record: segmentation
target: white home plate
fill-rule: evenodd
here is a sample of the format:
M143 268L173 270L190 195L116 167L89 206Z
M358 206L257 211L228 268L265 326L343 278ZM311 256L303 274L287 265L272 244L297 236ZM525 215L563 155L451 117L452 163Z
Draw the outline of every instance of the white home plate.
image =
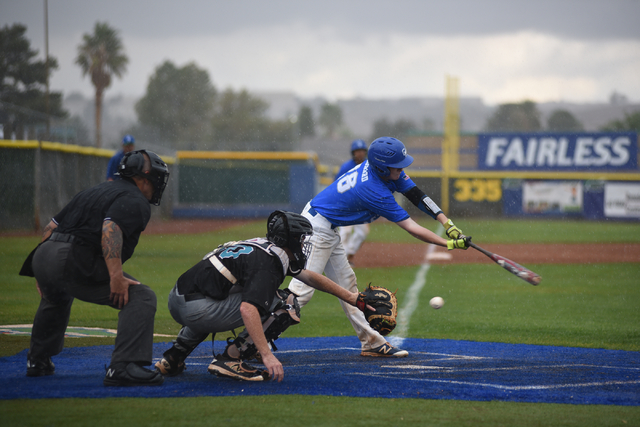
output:
M425 256L426 261L432 261L437 260L448 261L452 259L452 255L450 253L446 252L430 252L432 253L427 253L426 258Z

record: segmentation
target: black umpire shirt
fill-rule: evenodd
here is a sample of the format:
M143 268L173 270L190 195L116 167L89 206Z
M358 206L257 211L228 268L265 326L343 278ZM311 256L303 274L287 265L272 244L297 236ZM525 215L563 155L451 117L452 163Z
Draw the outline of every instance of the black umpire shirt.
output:
M288 257L281 248L277 247L267 240L262 238L236 242L220 251L215 251L216 255L211 253L182 275L177 281L178 291L181 295L199 293L215 299L222 300L227 298L233 285L209 260L210 256L215 255L237 280L237 284L242 288L242 301L250 303L258 308L261 314L265 314L270 307L276 292L284 280L285 275L293 275L289 268Z
M78 238L82 245L94 248L97 253L101 254L102 227L105 220L110 220L116 223L122 231L123 235L122 260L123 263L131 257L138 242L140 234L146 227L151 215L150 204L135 183L126 179L114 181L107 181L77 194L52 220L58 225L54 232L71 234Z

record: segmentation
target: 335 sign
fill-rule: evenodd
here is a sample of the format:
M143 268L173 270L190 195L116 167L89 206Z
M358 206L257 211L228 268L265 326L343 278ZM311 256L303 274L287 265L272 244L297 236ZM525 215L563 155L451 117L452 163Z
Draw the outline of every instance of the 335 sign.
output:
M453 183L454 190L453 195L454 199L459 202L466 202L470 201L475 202L496 202L502 199L502 195L501 180L497 179L456 179Z

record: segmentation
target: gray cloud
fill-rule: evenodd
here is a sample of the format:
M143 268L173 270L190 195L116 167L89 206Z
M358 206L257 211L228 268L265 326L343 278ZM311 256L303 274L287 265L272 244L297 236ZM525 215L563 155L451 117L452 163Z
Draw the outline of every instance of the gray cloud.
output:
M128 72L122 80L116 80L109 92L139 96L144 92L149 75L162 61L169 59L180 65L192 61L209 71L216 85L265 90L290 90L302 95L386 97L413 95L442 95L445 74L460 76L462 93L482 97L490 102L511 101L528 97L540 100L604 100L615 89L636 100L640 98L640 24L640 0L540 0L536 1L472 0L429 1L423 0L327 0L320 2L288 0L255 1L159 0L48 0L50 53L61 63L51 80L54 90L91 92L90 83L72 62L82 35L91 32L96 21L107 22L119 31L131 61ZM27 35L36 49L44 50L43 0L0 0L0 26L15 23L28 25Z
M428 34L449 36L456 35L490 35L528 30L575 39L640 39L640 2L633 0L543 0L531 1L499 0L451 0L445 1L405 0L375 0L363 1L327 0L320 2L311 2L291 0L247 1L238 2L195 0L178 1L170 0L49 0L50 30L63 35L73 34L78 31L88 31L96 20L107 21L129 34L162 37L231 33L243 28L266 28L294 24L302 24L309 27L329 27L337 29L342 36L352 38L364 33ZM2 0L0 4L3 11L0 22L26 22L30 27L42 25L43 0Z

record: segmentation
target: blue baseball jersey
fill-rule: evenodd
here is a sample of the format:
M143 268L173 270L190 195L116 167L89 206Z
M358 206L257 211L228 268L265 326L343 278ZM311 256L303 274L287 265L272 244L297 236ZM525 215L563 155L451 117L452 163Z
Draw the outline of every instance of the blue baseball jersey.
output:
M106 176L107 181L108 179L117 180L121 177L114 174L119 171L118 170L119 165L125 154L123 150L118 150L120 151L116 152L110 160L108 164Z
M311 205L316 211L327 219L334 225L343 226L369 223L381 217L393 222L398 222L409 218L409 214L396 202L393 193L397 192L404 193L417 185L403 171L398 180L394 181L381 179L370 167L367 160L339 178L312 199Z
M357 165L353 159L352 159L343 163L340 168L334 179L335 180L336 180L341 176L350 170Z

